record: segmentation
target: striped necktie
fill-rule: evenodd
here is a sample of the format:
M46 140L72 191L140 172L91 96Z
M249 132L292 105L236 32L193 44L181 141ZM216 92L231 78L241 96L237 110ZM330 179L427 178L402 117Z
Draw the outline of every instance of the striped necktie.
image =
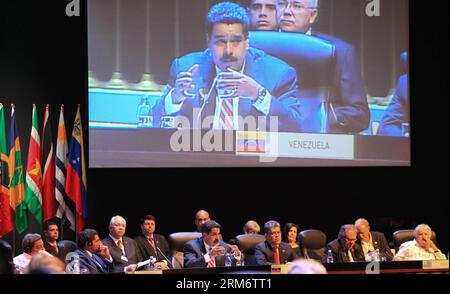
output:
M219 128L225 130L232 130L234 129L233 118L234 117L233 110L233 102L234 104L233 98L230 98L226 99L221 99L222 103L221 104L220 116L219 121Z
M207 266L208 268L215 267L216 267L215 257L211 257L210 255L210 259ZM212 248L210 248L209 251L210 252Z

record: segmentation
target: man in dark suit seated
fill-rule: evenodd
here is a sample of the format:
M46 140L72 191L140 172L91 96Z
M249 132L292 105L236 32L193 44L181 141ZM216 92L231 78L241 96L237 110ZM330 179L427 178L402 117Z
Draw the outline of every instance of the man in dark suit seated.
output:
M156 226L156 220L154 216L150 215L145 215L141 220L141 229L142 233L135 238L137 245L143 260L148 260L152 256L156 258L156 267L161 267L161 269L169 269L169 262L168 258L169 252L169 246L167 241L165 237L159 234L155 234Z
M380 258L390 261L393 259L393 255L391 251L385 236L380 232L370 231L370 226L368 221L364 218L360 218L355 221L355 226L357 230L358 238L358 244L361 245L363 251L365 256L366 261L373 261L375 257L376 250L378 250L380 254Z
M101 241L104 245L108 246L109 250L114 262L114 267L116 272L124 272L132 271L136 270L138 262L142 261L142 258L135 240L124 236L126 229L126 222L124 218L120 216L115 216L111 218L109 226L109 230L110 234L105 238Z
M395 93L390 104L387 109L386 109L381 122L379 131L377 135L392 136L409 136L409 125L410 121L409 114L409 110L408 79L408 75L402 75L399 79Z
M266 239L265 241L257 245L255 251L256 262L258 265L285 264L294 260L300 257L296 255L289 244L282 242L282 236L280 224L277 222L272 220L265 223L264 227L264 231Z
M249 47L248 33L250 22L246 10L237 4L228 2L223 2L213 6L208 13L206 24L208 49L203 52L193 53L177 59L172 63L169 82L164 91L163 96L166 114L177 117L183 127L223 130L249 130L296 131L300 130L301 115L298 109L299 105L295 93L297 85L297 75L295 70L284 62L259 50Z
M331 94L328 132L332 133L358 133L368 128L370 120L370 113L368 105L366 92L357 55L353 46L337 38L313 31L312 27L318 15L318 0L279 0L277 3L277 17L280 31L300 33L316 36L335 45L336 51L336 66L335 79Z
M92 229L85 229L81 231L78 237L78 247L80 247L73 252L78 255L79 260L80 274L96 274L103 273L114 272L114 267L113 260L110 254L108 247L103 245L96 231Z
M44 238L45 238L44 245L45 250L52 255L57 257L61 259L60 255L59 254L59 249L57 243L59 236L59 230L58 225L54 222L50 221L46 221L44 224L43 228Z
M334 262L340 263L343 262L348 262L365 261L364 253L360 245L356 243L357 239L357 230L353 224L349 224L341 226L337 239L329 243L325 249L325 254L324 254L322 262L326 263L327 257L327 253L330 249L333 256Z
M201 229L202 237L188 241L183 248L184 256L184 268L205 267L225 266L225 253L231 253L234 258L232 258L232 264L236 264L236 261L241 260L243 256L236 245L230 245L220 240L220 224L212 220L209 220L202 225Z

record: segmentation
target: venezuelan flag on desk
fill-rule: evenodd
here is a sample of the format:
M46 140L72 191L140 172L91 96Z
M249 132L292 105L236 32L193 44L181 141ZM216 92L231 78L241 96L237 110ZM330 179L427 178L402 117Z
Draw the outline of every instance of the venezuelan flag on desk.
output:
M266 153L266 133L250 132L237 132L236 152L245 153Z
M70 199L75 203L77 219L77 229L76 227L77 235L82 230L87 216L87 206L86 199L87 193L84 149L80 110L80 104L78 108L74 123L71 142L70 143L68 161L66 181L66 192Z

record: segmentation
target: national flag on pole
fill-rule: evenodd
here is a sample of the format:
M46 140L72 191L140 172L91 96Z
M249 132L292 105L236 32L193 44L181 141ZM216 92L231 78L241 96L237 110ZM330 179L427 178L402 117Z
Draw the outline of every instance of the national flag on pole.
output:
M55 192L57 204L57 209L56 216L61 219L66 218L70 223L70 229L75 231L75 219L74 215L72 211L68 205L68 202L71 201L67 196L65 191L66 175L68 156L68 147L67 140L64 117L64 108L62 105L61 107L58 128L55 166L56 164Z
M9 185L8 164L8 157L6 137L6 130L3 104L0 103L0 238L10 232L14 229L14 224L13 211L10 205Z
M77 234L82 230L87 216L87 210L86 195L87 193L85 163L84 152L83 137L80 110L80 105L78 105L77 113L75 118L69 152L66 185L66 192L69 197L76 204L77 222Z
M27 204L28 210L32 213L39 224L42 224L42 180L41 157L41 148L40 143L41 141L39 133L37 111L36 107L33 103L32 118L32 125L29 145L28 154L26 178L26 183L25 200Z
M44 222L53 218L56 217L56 209L55 186L55 151L53 141L51 124L49 120L49 105L47 105L44 116L42 143L42 153L41 157L44 163L43 177L42 196L42 214Z
M24 174L22 163L22 159L18 129L16 123L15 108L12 104L10 129L8 146L9 152L8 172L10 179L9 183L10 199L10 205L15 212L14 219L15 226L18 232L21 233L28 227L28 220L25 196Z

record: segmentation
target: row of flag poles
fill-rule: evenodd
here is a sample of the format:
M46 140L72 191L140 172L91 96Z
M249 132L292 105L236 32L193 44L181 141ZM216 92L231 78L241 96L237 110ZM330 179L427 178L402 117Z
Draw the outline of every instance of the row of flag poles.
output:
M29 147L26 172L24 173L20 143L14 105L12 105L9 138L6 142L5 110L3 106L0 102L0 152L1 156L0 167L1 176L0 181L0 238L16 229L19 234L24 232L28 228L29 222L29 215L33 216L39 224L54 218L60 218L62 223L66 220L70 225L70 229L78 234L83 227L87 216L86 193L87 189L83 137L79 104L73 126L72 137L68 147L64 118L64 107L61 106L58 128L56 151L54 147L49 117L50 111L48 104L45 110L42 132L42 138L39 130L38 117L36 107L33 103L32 118L32 124Z

